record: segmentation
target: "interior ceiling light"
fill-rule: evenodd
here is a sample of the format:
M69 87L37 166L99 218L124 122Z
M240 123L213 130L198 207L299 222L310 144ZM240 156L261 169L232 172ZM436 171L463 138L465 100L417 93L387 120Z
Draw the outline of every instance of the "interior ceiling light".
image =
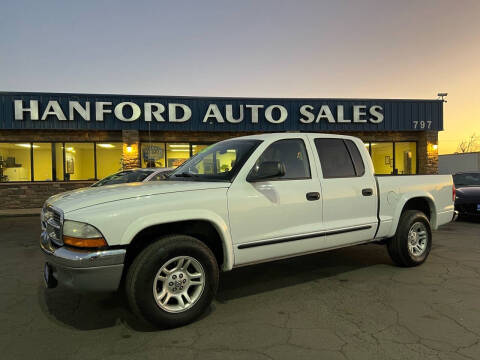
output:
M31 146L31 145L27 143L24 143L20 144L14 144L17 146L26 148L30 148ZM33 145L33 148L37 148L40 146L36 145Z
M189 144L168 144L168 147L175 148L188 148L189 146Z
M106 148L113 148L116 147L112 144L98 144L99 147Z

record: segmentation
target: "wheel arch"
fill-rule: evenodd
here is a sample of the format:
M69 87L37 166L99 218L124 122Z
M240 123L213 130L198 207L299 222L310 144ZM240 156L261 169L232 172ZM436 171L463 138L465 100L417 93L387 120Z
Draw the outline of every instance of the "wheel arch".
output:
M161 215L149 215L146 217L138 219L133 223L129 227L122 238L121 244L127 245L127 252L126 263L127 267L136 255L146 246L152 242L152 237L158 237L159 235L176 234L180 234L189 235L197 238L204 243L211 249L215 256L219 266L224 271L232 270L234 259L232 244L226 223L217 215L203 211L202 214L191 214L188 216L176 217L171 212L168 218Z
M405 211L410 210L417 210L423 212L427 217L431 225L432 229L436 229L437 217L435 202L433 197L431 194L424 192L420 193L410 194L407 196L403 196L399 202L396 208L394 219L391 232L388 236L393 236L395 233L399 223L400 218Z

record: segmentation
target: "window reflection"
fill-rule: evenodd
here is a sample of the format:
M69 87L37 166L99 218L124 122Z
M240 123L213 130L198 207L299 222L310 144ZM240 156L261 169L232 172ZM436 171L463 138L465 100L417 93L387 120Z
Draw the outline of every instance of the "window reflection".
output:
M416 174L416 142L395 142L395 167L398 174Z
M23 181L31 181L31 143L0 143L0 182Z
M123 143L97 143L96 146L97 178L101 179L109 175L116 173L122 169L122 151Z
M175 168L182 164L185 161L190 158L190 143L177 143L173 144L168 142L167 147L167 167L171 168Z
M393 142L378 142L376 143L371 143L371 156L374 167L375 173L381 175L388 174L392 174L394 169L393 158Z
M165 143L159 143L156 142L152 143L142 143L141 148L141 167L144 168L165 167Z
M52 181L52 143L33 143L33 153L34 175L34 181Z
M94 159L94 143L65 143L65 180L94 180L95 176Z

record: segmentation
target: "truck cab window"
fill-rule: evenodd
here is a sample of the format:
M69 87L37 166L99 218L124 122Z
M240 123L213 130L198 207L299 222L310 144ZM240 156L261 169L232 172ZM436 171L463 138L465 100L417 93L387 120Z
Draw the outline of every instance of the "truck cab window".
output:
M356 174L353 162L346 145L342 139L326 138L318 138L314 140L320 161L324 179L325 178L338 178L355 177Z
M359 151L357 147L353 141L349 140L344 140L352 159L354 166L356 174L356 176L363 176L365 173L365 166L363 160Z
M282 161L285 167L285 175L279 179L305 179L310 178L310 169L309 162L305 146L304 141L300 139L284 139L276 142L270 145L263 153L257 161L254 170L261 162L276 161Z

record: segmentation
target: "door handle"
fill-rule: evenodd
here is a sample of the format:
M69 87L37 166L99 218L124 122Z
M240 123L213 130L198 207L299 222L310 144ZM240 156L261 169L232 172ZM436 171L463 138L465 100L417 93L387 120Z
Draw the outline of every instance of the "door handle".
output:
M362 195L365 196L372 196L373 194L373 189L369 188L365 188L367 189L362 189Z
M306 199L309 201L315 201L320 199L320 195L319 192L310 192L306 194Z

